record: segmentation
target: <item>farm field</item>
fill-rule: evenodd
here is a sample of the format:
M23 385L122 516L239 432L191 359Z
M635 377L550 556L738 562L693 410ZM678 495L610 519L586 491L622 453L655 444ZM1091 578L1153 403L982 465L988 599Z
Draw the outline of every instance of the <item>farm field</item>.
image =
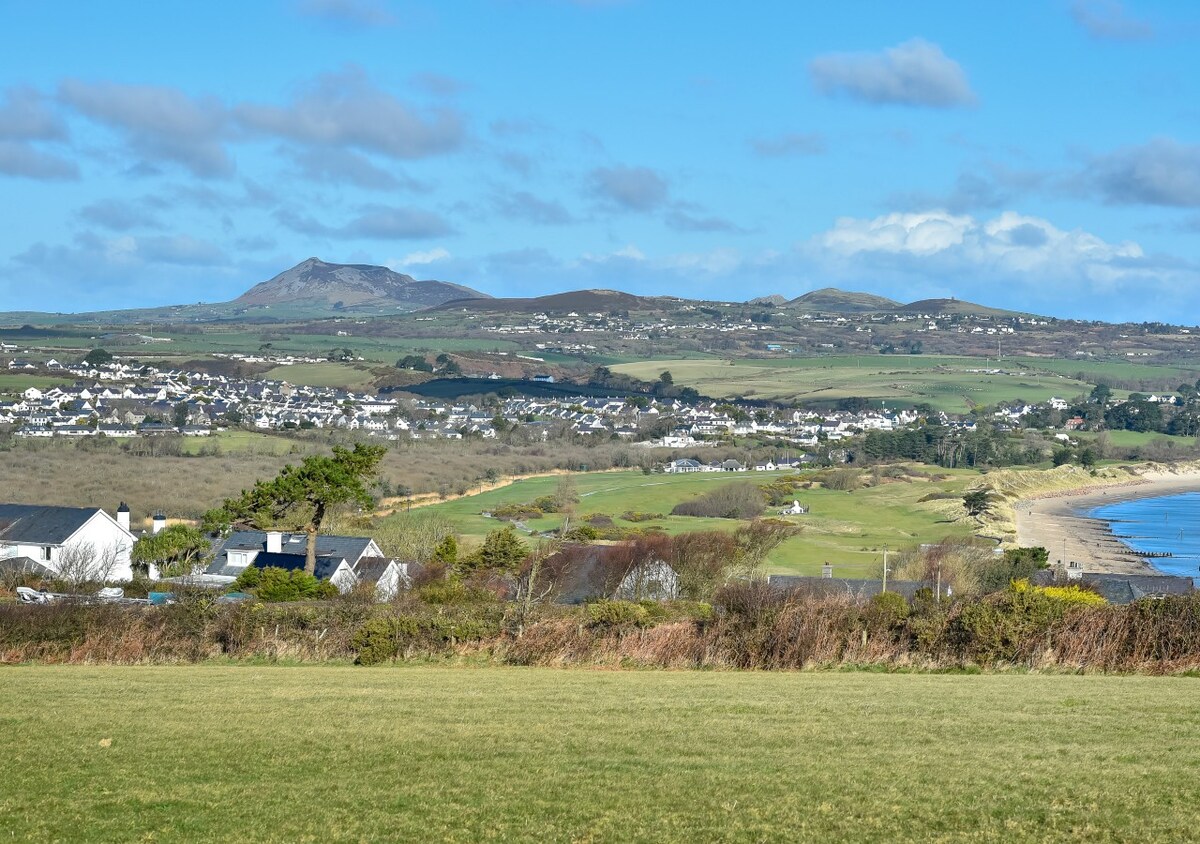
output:
M969 523L949 521L934 505L918 501L933 492L957 497L979 475L973 471L945 470L945 481L891 482L850 492L820 489L800 490L796 497L812 511L807 515L786 517L802 531L778 547L767 560L769 572L819 575L823 562L831 562L840 576L878 576L884 545L894 550L972 534ZM734 530L742 521L667 515L675 505L720 485L740 482L764 484L787 473L703 473L679 475L645 475L640 471L575 474L571 476L580 496L576 519L583 520L596 513L610 516L619 527L663 530L670 534L702 530ZM526 478L506 487L434 505L429 508L446 516L471 545L503 523L480 515L506 503L527 503L555 492L560 477ZM562 515L552 514L525 523L532 530L553 530L561 525ZM634 523L620 518L627 511L664 514L664 519Z
M68 385L73 382L68 378L60 378L31 374L0 374L0 396L7 395L17 395L31 387L45 389L56 386Z
M285 381L291 384L324 387L344 388L356 392L371 390L372 377L370 373L352 364L329 362L327 363L301 363L276 367L263 374L262 379Z
M658 360L613 366L614 371L653 381L664 370L670 371L676 385L693 387L704 395L722 398L744 397L762 399L812 401L831 401L851 397L861 397L904 405L926 402L939 411L962 413L976 405L1019 400L1037 402L1056 396L1063 398L1089 393L1093 385L1058 374L990 375L967 371L988 366L978 359L894 355L780 360L739 360L719 361Z
M1189 841L1200 818L1200 743L1190 740L1200 726L1196 678L838 673L637 672L501 668L209 665L183 667L14 667L3 669L0 836L15 840L106 841L578 840L595 841Z
M193 455L210 454L214 448L221 454L287 455L317 451L319 447L291 438L244 430L228 430L218 432L205 437L187 437L182 440L182 447L184 454Z
M1122 430L1111 430L1103 432L1111 445L1122 447L1138 447L1160 442L1165 443L1171 443L1179 447L1190 448L1196 444L1196 437L1190 437L1169 435L1155 432L1142 432ZM1079 431L1072 433L1072 437L1081 441L1092 441L1098 438L1099 434L1088 432Z

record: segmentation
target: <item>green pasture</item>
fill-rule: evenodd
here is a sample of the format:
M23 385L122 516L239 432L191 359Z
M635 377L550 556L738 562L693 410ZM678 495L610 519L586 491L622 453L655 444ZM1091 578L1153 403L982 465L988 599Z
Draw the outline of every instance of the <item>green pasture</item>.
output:
M43 390L57 386L63 386L72 383L70 379L43 375L13 373L15 374L0 373L0 395L17 395L32 387Z
M195 455L209 453L215 448L221 454L264 454L282 456L300 452L307 453L314 449L294 439L277 435L244 430L236 429L217 432L205 437L187 437L183 439L182 446L185 454Z
M769 572L819 575L822 563L832 562L837 573L849 576L877 576L885 545L893 551L971 534L969 523L952 521L919 499L938 493L956 497L978 476L974 471L946 471L946 480L894 481L850 492L819 489L799 490L795 497L811 509L808 515L787 517L801 532L781 545L768 560ZM788 473L701 473L677 475L646 475L639 471L573 474L571 478L581 498L575 513L578 522L598 513L612 517L617 527L659 530L672 534L704 530L734 530L742 521L668 515L675 505L729 482L765 484ZM555 493L560 476L524 479L503 488L434 505L429 508L447 517L469 544L474 544L503 523L480 514L507 503L529 503L541 496ZM552 514L525 523L531 531L556 530L562 523L562 515ZM620 518L627 511L664 514L664 519L634 523Z
M860 397L908 405L924 402L940 410L963 413L975 405L1022 400L1035 403L1055 396L1066 398L1090 392L1092 385L1060 375L1040 374L1029 371L1019 375L984 374L967 370L987 367L984 361L960 358L926 359L922 356L865 356L859 357L797 359L789 361L743 360L712 361L656 360L614 366L614 371L649 380L657 379L662 371L670 371L676 385L693 387L705 395L810 402Z
M1143 363L1121 360L1069 360L1039 358L1032 360L1017 358L1028 366L1073 377L1084 375L1089 382L1094 379L1120 381L1175 379L1180 383L1187 382L1194 383L1200 375L1200 360L1194 365L1171 363Z
M301 363L276 367L263 374L264 379L285 381L291 384L319 387L342 388L356 392L370 391L373 378L371 374L358 366L348 363L324 362L326 363Z
M1192 841L1200 818L1200 699L1194 678L1085 676L613 671L498 668L209 665L168 667L37 666L0 668L0 837L20 841L113 842L283 841L902 842Z
M1168 435L1155 432L1141 432L1122 430L1111 430L1103 432L1111 445L1123 447L1140 447L1155 443L1168 443L1178 447L1190 448L1196 445L1196 437L1191 437ZM1098 438L1100 434L1080 431L1071 433L1071 438L1083 441L1092 441Z

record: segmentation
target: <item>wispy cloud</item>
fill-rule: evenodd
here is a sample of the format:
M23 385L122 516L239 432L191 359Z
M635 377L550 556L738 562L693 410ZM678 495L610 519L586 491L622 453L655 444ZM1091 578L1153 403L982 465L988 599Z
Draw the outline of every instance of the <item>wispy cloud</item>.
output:
M240 104L234 112L241 125L251 131L316 146L351 148L399 159L415 159L447 153L458 148L463 142L465 131L461 114L449 108L421 109L406 103L374 85L360 68L350 67L340 72L322 75L306 85L290 105Z
M1097 193L1109 204L1140 204L1182 207L1200 207L1200 145L1182 143L1170 138L1157 138L1143 145L1126 147L1092 159L1079 177L1086 190Z
M820 132L809 133L789 133L777 136L753 138L749 142L754 152L763 157L808 156L824 154L827 148L826 139Z
M1154 37L1155 31L1150 23L1132 16L1118 0L1073 0L1070 9L1070 13L1075 22L1094 38L1111 40L1132 41L1148 40Z
M401 240L426 239L454 234L454 230L446 220L435 213L413 208L378 205L369 205L360 209L360 213L344 225L332 226L322 223L311 216L286 209L277 210L275 217L280 224L300 234L342 239Z
M668 201L669 187L667 180L657 171L645 166L619 166L597 168L591 171L588 182L591 193L605 205L616 210L643 212L655 210Z
M387 27L395 25L398 21L396 17L385 4L376 0L301 0L295 5L300 14L340 25L366 28Z
M223 144L228 125L227 110L216 98L208 96L193 97L178 89L165 86L135 85L67 79L59 85L58 99L90 119L109 127L125 137L133 150L152 165L162 161L176 162L200 177L228 176L233 173L234 165Z
M916 38L877 53L831 53L814 58L809 65L810 75L818 91L828 95L840 95L872 104L893 104L945 108L971 105L977 102L961 66L945 54L938 45Z

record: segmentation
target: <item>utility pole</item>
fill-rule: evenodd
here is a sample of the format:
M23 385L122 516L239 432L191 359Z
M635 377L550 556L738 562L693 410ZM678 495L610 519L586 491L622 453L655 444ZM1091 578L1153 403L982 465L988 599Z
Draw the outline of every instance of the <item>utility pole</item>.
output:
M885 545L884 550L884 559L881 592L886 593L887 586L888 564L888 546Z
M937 576L936 594L935 592L936 602L940 603L941 595L941 565L939 561L936 572Z

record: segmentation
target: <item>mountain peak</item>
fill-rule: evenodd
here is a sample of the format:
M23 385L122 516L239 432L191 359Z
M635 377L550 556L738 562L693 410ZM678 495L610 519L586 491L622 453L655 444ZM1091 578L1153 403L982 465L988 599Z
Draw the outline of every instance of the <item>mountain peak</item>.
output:
M488 298L486 294L458 285L437 281L419 281L383 266L360 264L339 264L327 262L314 256L252 288L235 301L245 306L306 303L345 307L364 306L407 306L411 309L435 306L451 300L469 298Z

